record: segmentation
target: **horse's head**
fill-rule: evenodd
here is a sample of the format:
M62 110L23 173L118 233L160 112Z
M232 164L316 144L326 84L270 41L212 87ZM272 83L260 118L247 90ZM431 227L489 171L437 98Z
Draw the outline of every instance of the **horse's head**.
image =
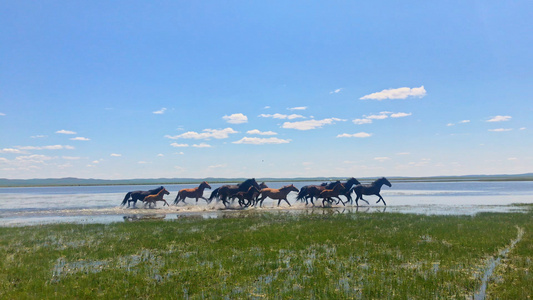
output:
M346 183L347 186L349 184L354 185L358 185L361 183L358 180L353 177L349 179L348 179Z
M256 182L255 178L251 178L253 179L248 179L242 183L242 185L247 186L253 186L258 189L261 189L257 182Z
M170 194L169 191L164 188L162 190L163 194L168 195Z
M341 183L341 182L337 180L337 181L330 183L327 185L326 184L326 189L332 189L337 185Z
M259 187L260 189L267 188L269 187L264 183L266 182L261 182L263 183L259 184Z
M290 185L288 185L282 188L288 190L290 193L290 191L299 192L299 190L292 184Z
M211 189L211 186L205 181L203 181L200 185L200 187Z
M381 178L377 180L377 181L390 187L392 187L391 183L384 177Z

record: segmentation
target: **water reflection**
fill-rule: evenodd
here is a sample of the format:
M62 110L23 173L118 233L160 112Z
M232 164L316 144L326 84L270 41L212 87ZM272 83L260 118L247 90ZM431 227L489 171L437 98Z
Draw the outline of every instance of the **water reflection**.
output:
M132 222L146 220L162 220L166 218L166 214L134 214L132 215L127 215L123 216L125 222Z

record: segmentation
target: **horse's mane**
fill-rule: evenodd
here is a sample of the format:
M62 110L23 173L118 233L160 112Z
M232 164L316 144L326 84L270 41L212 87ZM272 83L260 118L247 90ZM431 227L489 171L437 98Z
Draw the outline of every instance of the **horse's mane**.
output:
M162 190L163 189L165 188L162 186L159 187L151 190L147 191L151 193L156 193Z

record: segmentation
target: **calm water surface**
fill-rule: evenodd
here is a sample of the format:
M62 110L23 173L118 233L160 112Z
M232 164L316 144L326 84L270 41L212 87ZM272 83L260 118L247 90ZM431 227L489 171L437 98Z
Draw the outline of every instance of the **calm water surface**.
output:
M145 218L174 219L187 215L199 214L207 219L242 211L235 203L231 209L225 209L223 203L212 203L208 205L201 199L197 205L193 199L187 199L188 205L162 207L160 201L156 209L143 209L143 204L138 201L136 209L120 207L122 200L127 192L137 190L146 190L156 188L156 185L144 186L128 186L39 187L17 188L0 188L0 226L16 226L63 222L80 223L102 223L130 221ZM533 182L523 182L409 182L393 183L392 187L383 186L381 193L387 203L386 208L382 203L376 204L377 196L364 196L370 204L360 201L358 208L351 204L344 207L340 204L331 208L312 208L296 201L296 193L289 194L288 199L292 207L284 203L278 208L276 202L265 200L263 208L248 208L243 211L268 211L327 213L344 212L393 212L435 214L473 214L486 211L515 211L524 209L511 204L533 203ZM171 204L180 189L196 187L196 184L165 185L171 194L164 198ZM284 182L267 183L269 187L277 188L290 183ZM298 182L294 185L299 188L309 184L320 184L316 182ZM204 197L208 198L211 190L205 190ZM211 184L213 190L221 184Z

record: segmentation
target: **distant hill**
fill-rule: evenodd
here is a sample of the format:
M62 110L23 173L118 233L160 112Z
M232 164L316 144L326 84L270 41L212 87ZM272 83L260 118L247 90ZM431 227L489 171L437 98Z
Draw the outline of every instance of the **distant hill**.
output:
M247 178L166 178L144 179L104 180L106 179L90 179L70 178L25 179L10 179L0 178L0 187L18 187L41 186L83 186L106 185L153 185L199 183L205 180L211 183L235 183L244 181ZM526 174L504 175L477 175L455 176L414 177L403 177L393 176L387 178L391 181L404 182L410 182L414 181L425 182L470 181L533 181L533 173ZM323 181L346 180L346 177L299 177L295 178L255 178L259 182L290 182L313 181ZM362 182L369 182L376 178L356 178Z

